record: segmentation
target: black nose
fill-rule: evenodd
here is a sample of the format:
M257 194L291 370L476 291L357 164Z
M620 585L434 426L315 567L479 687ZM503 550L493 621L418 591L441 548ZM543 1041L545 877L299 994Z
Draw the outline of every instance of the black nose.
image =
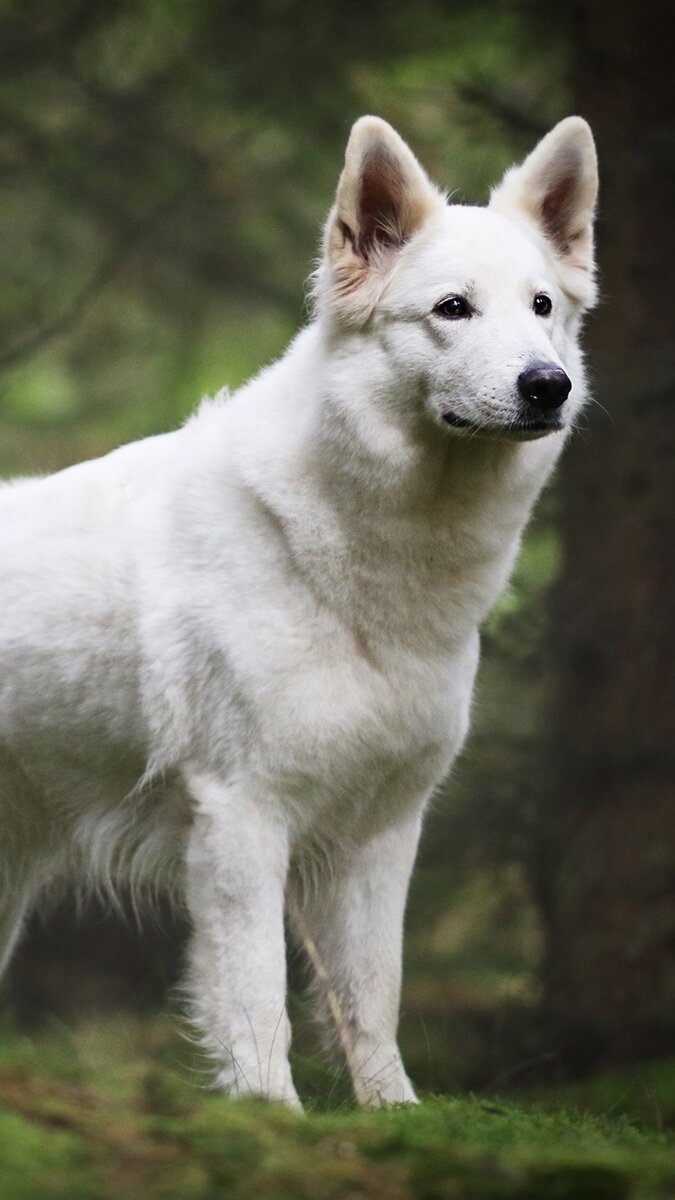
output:
M522 399L531 405L541 410L552 410L560 407L568 396L572 386L569 377L559 366L540 364L531 367L521 373L517 381L519 391Z

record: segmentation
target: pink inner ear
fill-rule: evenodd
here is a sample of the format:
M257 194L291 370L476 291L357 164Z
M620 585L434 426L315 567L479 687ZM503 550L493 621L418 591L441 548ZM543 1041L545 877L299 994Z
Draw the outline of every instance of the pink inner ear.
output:
M378 146L368 154L364 161L361 176L359 202L359 223L358 254L367 261L376 246L400 246L404 240L404 232L402 228L401 213L404 190L404 182L397 162L384 147Z
M568 254L570 249L569 243L574 237L575 231L572 227L576 210L578 187L582 167L580 156L571 148L567 148L556 165L556 176L546 190L541 206L541 216L546 233L556 245L562 255Z

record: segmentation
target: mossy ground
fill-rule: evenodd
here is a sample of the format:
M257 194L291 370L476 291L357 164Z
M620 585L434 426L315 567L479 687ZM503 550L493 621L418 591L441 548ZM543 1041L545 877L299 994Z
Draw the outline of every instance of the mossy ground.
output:
M330 1111L311 1110L303 1117L263 1103L232 1102L202 1089L200 1076L188 1071L188 1053L161 1022L135 1023L126 1020L69 1031L56 1030L31 1038L0 1034L0 1191L5 1200L207 1200L231 1196L239 1200L358 1200L483 1200L550 1200L622 1198L637 1200L675 1196L675 1141L666 1133L633 1123L624 1115L604 1116L491 1098L427 1097L419 1108L360 1114L344 1104Z

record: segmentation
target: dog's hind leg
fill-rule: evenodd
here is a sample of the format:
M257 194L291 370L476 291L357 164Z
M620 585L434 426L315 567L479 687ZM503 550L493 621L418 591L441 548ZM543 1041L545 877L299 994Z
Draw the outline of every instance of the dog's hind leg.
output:
M213 777L192 775L187 783L196 807L188 848L186 868L186 899L193 928L187 988L191 1015L204 1045L219 1066L215 1084L233 1095L257 1095L299 1106L288 1063L290 1032L285 1003L286 977L284 929L284 890L288 860L288 832L268 799L249 792L241 781L230 785Z
M0 846L0 978L6 969L19 940L28 914L40 888L40 869L46 834L46 823L41 801L16 759L0 741L0 827L3 831Z
M0 980L8 967L23 930L26 918L34 901L37 889L30 878L26 878L22 881L17 877L6 877L0 881Z
M418 815L375 835L360 845L339 851L329 876L303 887L302 863L290 912L299 942L303 943L316 976L314 989L320 1018L332 1043L336 1044L346 1062L358 1103L372 1106L417 1100L413 1088L405 1072L397 1044L397 1031L401 970L403 920L408 883L418 842L420 822Z

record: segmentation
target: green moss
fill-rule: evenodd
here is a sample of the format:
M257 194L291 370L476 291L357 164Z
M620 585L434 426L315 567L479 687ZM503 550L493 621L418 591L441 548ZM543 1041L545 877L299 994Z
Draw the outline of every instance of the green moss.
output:
M225 1196L243 1200L485 1200L655 1200L672 1196L675 1183L675 1146L668 1136L634 1126L625 1116L612 1118L465 1096L428 1098L418 1109L398 1108L382 1112L358 1112L347 1106L301 1116L265 1103L233 1102L201 1088L164 1023L138 1021L46 1035L31 1041L6 1035L0 1046L0 1176L3 1196L21 1200L222 1200Z
M626 1115L642 1128L659 1130L675 1128L675 1061L671 1057L651 1062L635 1063L622 1068L608 1069L580 1080L561 1085L551 1092L538 1093L536 1099L549 1107L556 1107L562 1104L569 1108L603 1113L615 1118Z
M2 1195L13 1200L43 1200L61 1198L65 1200L94 1200L95 1192L90 1170L90 1160L85 1143L80 1137L55 1125L53 1120L36 1122L10 1111L0 1111L0 1177L2 1181Z

